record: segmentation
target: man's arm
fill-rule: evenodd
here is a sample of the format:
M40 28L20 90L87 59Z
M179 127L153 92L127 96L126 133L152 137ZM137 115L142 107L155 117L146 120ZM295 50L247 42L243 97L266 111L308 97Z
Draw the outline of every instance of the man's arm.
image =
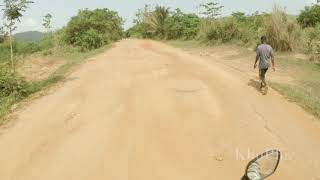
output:
M275 68L275 58L273 52L271 54L271 59L273 71L277 70Z
M256 57L254 65L254 70L257 66L257 62L258 62L260 58L259 54L257 54Z

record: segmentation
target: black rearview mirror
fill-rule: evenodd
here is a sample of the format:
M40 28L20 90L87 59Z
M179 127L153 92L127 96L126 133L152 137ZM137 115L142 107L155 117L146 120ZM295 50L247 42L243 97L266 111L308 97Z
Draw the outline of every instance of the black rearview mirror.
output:
M276 170L279 164L281 155L280 151L276 150L271 150L260 155L251 161L250 162L247 167L246 172L246 179L253 180L262 180L272 175Z

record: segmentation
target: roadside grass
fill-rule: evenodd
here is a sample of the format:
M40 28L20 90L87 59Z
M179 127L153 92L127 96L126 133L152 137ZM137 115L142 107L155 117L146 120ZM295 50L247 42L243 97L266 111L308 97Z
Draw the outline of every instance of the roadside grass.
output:
M320 116L320 100L319 95L318 96L313 93L313 87L311 86L305 87L301 86L297 86L283 83L279 83L271 82L270 84L272 88L279 92L279 93L283 95L290 101L297 103L307 111L319 118Z
M320 117L320 63L313 62L309 61L307 57L303 58L296 57L294 53L276 53L276 65L281 72L280 76L289 77L283 79L292 79L295 83L291 83L285 80L274 80L269 83L271 87L289 100L296 103L319 119ZM220 49L232 49L237 50L238 54L226 59L235 59L237 58L248 59L241 63L249 64L248 68L253 62L254 53L253 49L250 49L243 46L234 47L234 45L223 44L221 45L211 46L211 49L219 50ZM175 47L187 50L194 50L199 51L199 49L203 50L210 51L210 46L199 44L199 42L187 41L166 41L167 44ZM248 57L253 56L250 58L242 58L244 57ZM215 52L211 50L211 52Z
M107 49L113 45L108 45L101 48L95 50L84 52L79 52L78 50L67 47L65 48L60 48L50 55L53 58L64 59L65 63L58 68L47 77L46 79L38 81L30 82L28 88L29 96L42 90L50 87L55 84L64 80L68 72L74 67L86 61L91 57L103 52ZM28 97L28 96L24 97L17 97L13 95L9 96L0 98L0 125L5 122L5 116L12 111L14 105L20 102Z
M277 61L280 67L288 70L288 74L292 70L288 76L292 76L295 80L295 84L290 84L283 82L271 82L271 87L283 95L289 100L298 104L302 107L307 111L313 114L320 119L320 64L303 59L296 58L288 56L280 56Z

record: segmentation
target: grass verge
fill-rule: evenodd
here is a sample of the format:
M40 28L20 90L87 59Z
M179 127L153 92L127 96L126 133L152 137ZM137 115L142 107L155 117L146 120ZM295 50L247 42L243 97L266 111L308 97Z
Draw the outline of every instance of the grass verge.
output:
M30 92L29 96L51 86L63 80L68 72L70 71L70 69L78 65L92 57L102 52L111 47L111 45L108 45L98 49L86 52L81 52L73 50L67 49L56 52L58 53L52 54L53 58L65 59L66 60L64 64L62 65L47 77L46 79L38 81L33 82L29 82L28 91L29 92ZM24 97L17 97L13 95L11 95L6 97L0 98L0 125L5 122L5 118L4 118L7 114L11 112L12 108L12 106L27 98L28 96Z
M315 117L320 118L320 64L318 63L309 61L307 57L297 57L297 54L291 53L276 53L276 65L280 72L278 72L281 79L274 80L269 83L271 87L289 100L296 103L315 116ZM224 44L215 46L211 46L204 45L198 42L190 41L168 41L164 43L172 46L190 51L197 51L201 50L215 52L211 49L218 49L222 47L230 47L228 49L234 49L239 53L233 57L229 60L223 63L227 63L233 60L238 61L241 57L241 65L245 67L250 67L253 62L254 52L245 47L231 48L236 45L232 45ZM293 83L288 83L287 79L293 80ZM243 69L244 72L249 71L249 69ZM236 66L240 64L232 63Z
M295 80L295 84L290 84L283 82L271 82L271 87L283 95L289 100L298 104L302 107L307 111L313 114L320 119L320 64L303 59L296 58L289 55L281 55L278 59L278 64L283 70L287 71L286 76L290 76Z
M281 94L285 96L288 100L294 102L298 104L306 110L314 115L319 118L320 116L320 100L319 96L317 96L311 91L313 90L312 86L304 87L293 85L281 83L276 83L272 82L271 81L270 86Z

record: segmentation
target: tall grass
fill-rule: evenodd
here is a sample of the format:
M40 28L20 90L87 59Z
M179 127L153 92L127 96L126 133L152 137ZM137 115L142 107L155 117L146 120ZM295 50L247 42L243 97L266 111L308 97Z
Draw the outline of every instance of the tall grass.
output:
M232 18L226 18L224 19L215 20L213 21L209 20L205 20L201 23L200 28L200 30L198 38L204 42L216 44L217 43L225 43L230 42L230 41L239 39L240 35L240 31L239 26L236 21Z
M320 61L320 24L318 24L314 27L310 27L305 29L304 32L304 40L303 44L305 45L303 49L305 53L307 53L311 55L311 60L314 61Z
M282 51L292 51L297 47L301 37L301 29L296 20L289 17L284 10L277 6L275 6L272 13L271 14L270 18L266 19L265 28L265 33L268 38L268 42L275 50Z
M320 61L320 25L316 26L320 22L318 17L320 17L319 5L312 5L312 8L308 7L297 16L287 14L285 8L275 5L272 12L268 13L261 13L257 12L253 14L246 14L242 12L233 12L231 16L214 18L202 17L195 14L186 14L179 9L169 13L168 8L159 6L155 8L146 7L137 13L137 18L134 26L127 31L127 38L132 36L145 38L166 39L197 40L206 44L233 43L239 45L244 45L251 48L255 48L260 42L260 37L264 35L268 37L268 43L277 51L306 53L311 55L311 59L315 61ZM303 24L306 21L313 21L308 27Z
M268 42L276 51L292 51L295 49L297 49L301 39L302 31L296 20L287 15L285 11L280 8L275 6L272 13L268 14L259 14L247 15L239 13L234 13L233 16L227 17L222 18L214 20L203 20L200 26L200 32L198 38L203 41L215 44L215 43L240 42L244 44L248 44L255 45L259 42L259 38L263 35L267 35L269 42Z

